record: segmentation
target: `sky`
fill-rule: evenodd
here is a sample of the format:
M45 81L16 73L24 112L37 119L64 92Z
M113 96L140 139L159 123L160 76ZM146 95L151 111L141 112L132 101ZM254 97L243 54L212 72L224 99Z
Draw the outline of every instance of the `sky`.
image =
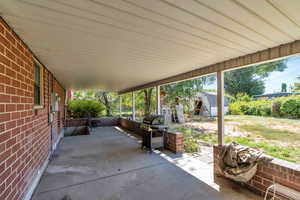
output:
M282 72L272 72L269 77L265 78L265 94L277 92L281 92L281 84L286 82L287 86L288 92L290 92L290 86L294 85L295 82L300 82L296 80L296 76L300 76L300 56L296 56L298 57L294 57L287 59L287 68ZM217 89L216 82L215 83L208 85L204 86L204 89Z
M288 87L288 92L290 92L290 86L292 86L296 81L297 83L296 77L299 76L300 76L300 56L296 56L298 57L295 57L287 59L287 68L282 72L272 72L269 77L265 79L265 93L281 92L281 85L282 83L286 83Z

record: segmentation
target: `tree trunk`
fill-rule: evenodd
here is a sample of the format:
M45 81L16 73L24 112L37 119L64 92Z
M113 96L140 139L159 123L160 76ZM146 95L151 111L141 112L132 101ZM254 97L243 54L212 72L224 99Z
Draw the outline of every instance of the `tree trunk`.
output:
M104 105L106 110L106 114L107 116L111 116L111 104L108 98L108 93L106 92L101 92L101 94L99 96L99 102L100 102Z
M143 90L144 94L144 109L145 117L150 115L151 113L151 100L153 88L148 88L150 89L145 89Z
M107 96L107 94L105 91L103 94L103 98L105 103L104 103L106 107L106 112L107 116L111 116L111 106Z

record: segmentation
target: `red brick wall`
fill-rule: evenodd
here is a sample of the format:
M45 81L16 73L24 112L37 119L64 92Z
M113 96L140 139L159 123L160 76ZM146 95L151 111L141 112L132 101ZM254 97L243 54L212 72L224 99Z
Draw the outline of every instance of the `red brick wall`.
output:
M43 70L44 107L35 111L33 102L34 80L34 74L33 55L27 47L9 27L5 23L0 17L0 200L7 200L22 199L38 170L46 160L49 153L51 140L51 127L48 123L49 99L49 81L50 73L45 67ZM55 119L53 125L54 128L59 134L62 127L61 121L64 117L64 111L63 106L64 102L65 92L58 82L54 80L54 91L60 95L61 99L60 106L60 119L58 119L58 113L55 114Z
M120 126L125 129L133 132L138 135L142 136L143 132L143 131L140 127L140 122L135 121L126 119L124 118L120 118Z
M183 144L184 138L182 133L174 132L168 132L167 137L168 137L166 141L166 148L171 150L172 152L180 154L181 152L182 154L184 150L184 146Z
M258 169L256 175L245 185L250 189L255 192L261 195L264 195L267 188L272 184L274 179L275 182L296 190L300 191L300 169L298 165L281 160L277 159L273 159L272 161L263 162L258 165ZM222 175L218 166L219 161L220 147L214 145L214 173L219 176L223 176Z
M182 133L177 133L168 131L166 135L165 133L165 148L168 149L177 154L183 153L184 146L183 145L183 141L184 137L183 137ZM120 118L120 126L123 128L133 132L139 135L142 135L143 130L140 127L140 122L138 122L122 118Z
M117 117L101 117L97 118L92 118L92 125L101 126L118 126L119 124L119 118ZM88 118L80 118L76 119L66 119L65 122L65 127L73 127L84 126L88 126ZM97 124L94 124L95 123Z

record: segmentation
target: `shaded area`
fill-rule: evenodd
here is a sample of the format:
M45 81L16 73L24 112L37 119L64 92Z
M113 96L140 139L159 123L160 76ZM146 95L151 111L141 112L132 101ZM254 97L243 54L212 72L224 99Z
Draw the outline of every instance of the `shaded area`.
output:
M89 127L85 126L80 126L78 127L69 127L65 128L64 136L66 137L71 136L89 135L90 135L90 132Z
M222 186L213 183L213 171L212 166L195 158L188 155L175 155L168 152L162 153L158 152L149 154L141 150L139 142L131 136L127 134L120 129L116 129L112 127L99 127L92 130L92 134L88 136L68 137L63 139L61 145L59 155L49 165L34 195L33 200L39 200L62 199L67 196L73 200L122 199L132 200L137 199L202 199L210 200L227 199L242 199L249 200L256 196L234 184L233 190L231 183L225 180Z

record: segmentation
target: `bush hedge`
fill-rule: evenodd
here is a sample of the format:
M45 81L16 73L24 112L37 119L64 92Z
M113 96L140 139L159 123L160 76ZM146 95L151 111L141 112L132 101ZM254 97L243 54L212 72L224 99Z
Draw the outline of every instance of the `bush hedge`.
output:
M229 113L235 115L246 115L267 116L281 117L294 118L300 118L300 96L290 96L288 97L284 97L278 98L271 100L257 100L245 101L237 100L236 102L229 105Z
M282 102L282 104L280 108L280 115L288 117L296 118L300 118L300 96L293 96L295 97L284 99Z
M79 118L89 117L88 116L90 113L91 117L98 117L102 115L105 109L104 105L100 104L98 101L92 100L87 100L78 99L70 101L67 107L70 117Z

